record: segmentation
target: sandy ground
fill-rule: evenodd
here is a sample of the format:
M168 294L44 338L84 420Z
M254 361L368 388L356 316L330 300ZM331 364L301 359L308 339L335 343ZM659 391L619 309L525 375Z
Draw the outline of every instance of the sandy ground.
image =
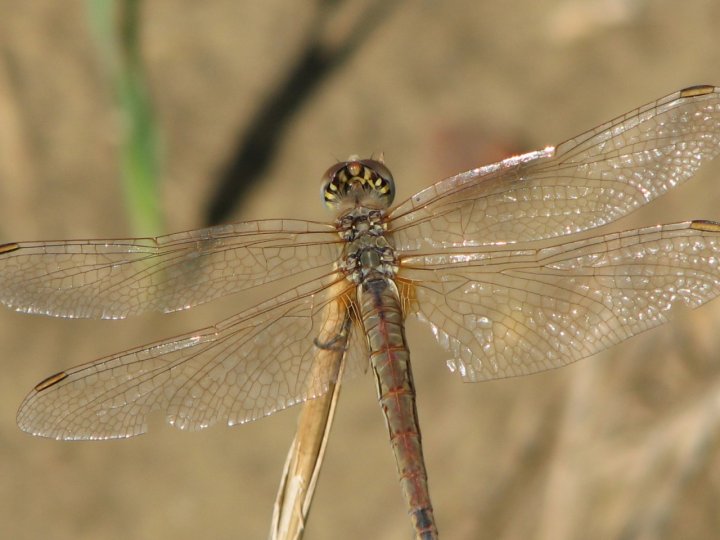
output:
M338 158L384 152L404 197L446 175L513 153L555 143L690 83L720 83L720 3L704 0L643 2L639 0L479 2L459 1L396 3L366 29L371 33L352 56L319 86L287 127L261 185L248 194L233 218L290 217L325 219L317 194L317 177ZM720 305L714 304L572 367L531 377L467 386L444 368L445 355L416 322L409 329L432 494L441 533L450 539L711 538L720 530L720 332ZM119 322L60 321L0 311L0 537L18 539L265 538L284 455L293 433L296 414L293 409L247 426L185 434L155 421L149 434L132 440L101 443L65 443L32 438L15 427L14 412L31 385L52 372L128 347L204 325L232 312L232 304L223 302L184 314ZM89 28L84 2L0 2L0 240L124 236L132 234L124 211L116 158L122 121L115 111L111 84ZM310 3L264 2L157 0L145 5L144 51L163 141L163 201L168 231L200 227L216 178L243 127L296 59L315 21ZM306 537L310 540L411 537L371 376L345 386ZM720 219L720 161L704 168L692 182L622 223L627 227L692 218ZM331 22L329 33L340 41L368 4L350 1Z

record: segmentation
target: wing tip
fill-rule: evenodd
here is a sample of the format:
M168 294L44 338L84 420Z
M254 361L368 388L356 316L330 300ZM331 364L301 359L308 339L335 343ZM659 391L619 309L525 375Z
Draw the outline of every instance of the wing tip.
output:
M718 222L707 220L695 220L690 223L690 229L697 230L707 232L720 232L720 222Z
M12 252L20 249L20 245L17 243L12 242L14 243L8 243L0 245L0 255L3 254Z
M679 91L679 98L687 98L700 96L705 95L712 93L717 89L714 85L700 84L701 85L696 85L685 88Z
M66 372L62 371L54 374L42 380L42 381L35 385L34 390L39 393L55 385L63 380L69 376Z

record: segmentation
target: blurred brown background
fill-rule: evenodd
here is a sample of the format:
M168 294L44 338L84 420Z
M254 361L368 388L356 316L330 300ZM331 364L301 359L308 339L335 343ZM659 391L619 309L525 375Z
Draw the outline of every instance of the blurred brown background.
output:
M720 83L720 4L712 0L491 2L458 1L392 3L367 24L368 37L310 94L285 128L260 183L245 196L233 219L287 216L325 220L318 196L318 176L338 158L384 152L404 198L441 177L517 152L553 144L676 89L696 83ZM602 354L565 369L520 379L467 386L444 368L445 355L418 323L409 323L430 485L441 535L451 539L501 538L505 539L714 538L720 527L720 301ZM61 321L0 311L0 539L265 538L284 457L294 432L295 409L250 425L183 434L157 421L147 436L116 442L64 443L33 438L16 429L13 413L33 384L51 373L111 352L208 324L232 311L228 304L165 317L151 316L124 322ZM91 32L85 2L0 0L0 240L131 236L118 179L118 149L122 127L107 70ZM167 232L201 226L218 179L240 134L299 57L313 31L340 43L374 4L349 0L319 26L316 3L155 0L143 4L142 48L162 143L162 202ZM310 539L410 538L410 530L371 377L345 386L306 536ZM720 162L704 167L693 181L619 225L625 227L694 218L720 219Z

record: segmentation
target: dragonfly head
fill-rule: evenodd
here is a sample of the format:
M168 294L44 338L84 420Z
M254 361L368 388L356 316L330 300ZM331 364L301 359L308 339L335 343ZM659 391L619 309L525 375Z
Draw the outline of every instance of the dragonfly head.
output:
M340 162L329 168L323 176L321 188L321 196L324 203L328 208L335 210L351 209L357 206L362 206L377 209L386 209L392 204L395 193L395 186L392 175L386 166L380 161L369 159L352 159L344 162Z

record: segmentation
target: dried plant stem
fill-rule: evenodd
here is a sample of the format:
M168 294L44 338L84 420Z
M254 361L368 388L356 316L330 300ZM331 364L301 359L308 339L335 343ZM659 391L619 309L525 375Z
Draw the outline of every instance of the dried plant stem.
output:
M305 402L299 417L297 431L288 453L275 502L269 540L298 540L302 538L322 463L327 442L334 417L337 400L339 396L344 365L344 350L340 349L319 351L315 369L322 370L330 369L337 372L336 383L331 384L327 393L317 398Z

